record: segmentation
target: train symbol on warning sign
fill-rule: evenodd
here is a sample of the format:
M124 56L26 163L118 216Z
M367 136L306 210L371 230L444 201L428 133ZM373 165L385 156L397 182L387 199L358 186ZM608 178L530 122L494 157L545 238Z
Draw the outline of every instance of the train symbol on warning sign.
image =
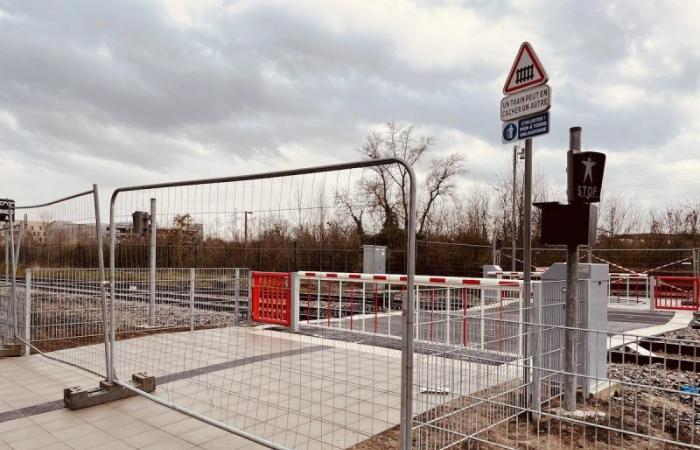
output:
M518 52L503 89L503 93L507 95L531 87L537 86L547 82L548 76L531 45L525 41L521 46Z
M530 65L516 70L517 75L516 76L516 83L523 83L530 80L534 79L534 65Z

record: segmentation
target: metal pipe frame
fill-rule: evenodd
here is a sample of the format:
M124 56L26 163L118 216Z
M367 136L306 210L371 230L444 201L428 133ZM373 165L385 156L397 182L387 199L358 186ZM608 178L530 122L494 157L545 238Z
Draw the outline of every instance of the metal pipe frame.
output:
M34 205L24 206L15 206L15 210L20 209L28 209L44 207L49 206L63 202L69 200L83 196L90 195L94 195L94 188L80 193L75 194L55 200L46 203ZM95 186L97 185L92 185Z
M402 342L401 358L402 370L401 396L400 449L405 450L411 449L412 437L413 356L414 348L413 344L415 297L414 286L416 247L416 177L413 168L401 158L385 158L362 161L305 168L228 177L223 177L131 186L114 189L110 201L110 322L110 349L109 353L111 378L107 380L124 386L124 383L118 382L114 372L115 342L115 300L116 252L115 203L119 194L125 192L232 182L239 182L354 169L390 165L396 164L405 167L410 182L409 195L409 212L407 236L407 295L402 314L405 333ZM268 447L269 442L234 428L185 410L169 403L168 406L235 434ZM139 392L142 395L162 403L162 399Z

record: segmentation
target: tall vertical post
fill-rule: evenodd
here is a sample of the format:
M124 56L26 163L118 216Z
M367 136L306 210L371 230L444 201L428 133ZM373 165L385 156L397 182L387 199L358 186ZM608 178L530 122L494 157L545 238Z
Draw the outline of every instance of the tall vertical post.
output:
M116 329L115 296L116 260L116 242L115 211L114 202L116 193L113 193L110 202L110 220L109 231L110 235L109 246L110 244L109 261L110 274L109 283L110 294L109 313L109 347L107 381L111 384L117 377L115 371L115 351Z
M569 244L567 248L566 293L565 314L564 369L566 373L564 377L563 388L563 406L566 411L574 411L576 407L576 394L575 359L574 354L577 318L577 296L578 274L578 246ZM576 202L572 166L573 154L581 152L581 127L571 127L570 134L569 150L567 154L567 196L570 204Z
M523 221L523 296L521 308L526 308L527 316L524 320L528 323L532 322L528 314L532 311L531 280L531 269L532 265L531 246L532 199L532 168L533 148L532 139L526 139L524 153L524 164ZM530 385L530 372L527 370L523 370L523 383L526 387ZM523 349L527 349L529 344L526 335Z
M156 198L150 198L150 235L149 258L149 295L148 318L148 325L152 327L155 325L155 314L156 292L156 247L157 231L156 208Z
M534 329L532 334L530 354L532 355L532 382L530 408L535 414L541 410L541 380L542 376L541 372L542 364L542 321L543 287L541 283L534 285L533 294L532 316L531 319L534 325Z
M32 275L32 270L28 268L25 275L25 299L24 322L24 331L23 335L24 343L22 347L22 355L26 356L30 354L31 332L31 297Z
M5 230L4 246L5 254L5 281L9 283L10 279L9 274L10 268L10 246L9 248L10 242L10 231L9 225Z
M523 209L524 213L523 224L523 292L524 304L529 306L531 298L531 238L532 197L532 139L526 139L525 144L524 190L524 202Z
M497 264L498 266L498 252L497 237L496 230L494 230L494 234L492 242L492 265L496 266Z
M412 166L404 164L410 179L409 202L409 215L407 235L407 252L406 257L407 279L405 302L402 309L403 331L401 362L402 367L401 382L400 428L400 450L408 450L412 448L413 408L413 382L415 303L416 296L414 290L416 254L416 177Z
M518 149L517 145L514 145L513 150L513 165L512 200L511 235L512 233L511 246L511 269L514 273L517 269L516 261L517 255L516 251L517 239L516 233L517 233L516 219L517 187L517 167Z
M194 317L195 303L194 301L195 297L195 268L190 268L189 275L189 292L190 314L190 331L194 331L195 327L195 321Z
M113 380L112 368L110 364L110 352L111 350L109 342L109 322L107 312L107 297L105 285L106 279L103 249L103 238L101 222L99 198L98 188L96 184L93 184L93 192L95 215L96 235L97 257L99 276L99 281L101 300L101 310L102 314L103 330L105 349L106 371L107 380Z
M11 311L8 311L8 315L12 323L12 329L16 330L16 300L15 296L16 292L16 264L15 253L14 230L14 211L10 211L9 217L10 239L10 256L12 267L10 271L11 278L10 291L10 303ZM16 336L12 335L14 339Z
M254 213L251 211L244 211L244 241L247 247L248 239L248 215L252 215Z

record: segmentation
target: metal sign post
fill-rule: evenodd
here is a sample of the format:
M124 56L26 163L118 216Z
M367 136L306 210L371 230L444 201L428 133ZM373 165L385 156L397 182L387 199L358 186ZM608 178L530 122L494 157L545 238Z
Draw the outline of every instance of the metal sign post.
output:
M567 250L565 316L564 368L565 372L563 384L563 406L565 410L573 412L576 408L576 390L574 349L577 319L577 311L578 259L578 244L567 244ZM581 152L581 127L571 127L570 132L569 153L567 161L573 161L572 155ZM567 196L569 203L575 202L575 189L572 176L568 176ZM572 174L573 168L569 162L566 173Z
M534 50L528 42L524 42L520 47L503 88L504 97L501 101L500 115L502 122L501 138L503 143L514 143L520 140L525 140L524 158L523 229L523 303L529 315L532 300L531 291L531 250L532 186L532 161L533 145L532 138L549 133L550 128L549 111L551 104L551 90L547 84L548 76ZM530 386L529 371L523 370L523 382L525 386ZM526 353L529 347L527 332L523 340L523 349ZM513 261L515 261L515 240L513 240ZM514 194L516 174L514 170ZM530 322L530 317L525 317L526 322ZM516 155L514 150L514 168ZM540 405L534 405L538 410Z
M517 144L513 148L513 172L512 201L511 234L512 232L511 241L511 269L513 272L517 271L517 252L516 248L517 244L517 220L516 215L517 207L516 209L517 199L517 161L519 154Z
M533 150L532 143L532 139L526 139L525 144L524 190L523 221L523 300L524 304L529 305L531 297L531 228L532 206L532 154Z

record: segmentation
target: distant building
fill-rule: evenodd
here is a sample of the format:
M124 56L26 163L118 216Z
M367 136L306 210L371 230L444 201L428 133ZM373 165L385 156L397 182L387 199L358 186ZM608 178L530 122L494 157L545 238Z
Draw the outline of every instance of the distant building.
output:
M29 245L59 244L62 245L73 245L88 240L94 240L96 235L95 225L92 223L76 223L68 221L57 221L27 221L24 231L23 240L24 244ZM0 243L4 244L5 237L5 233L0 233ZM106 229L105 225L102 230Z
M187 241L199 241L203 239L203 223L193 223L181 229L173 226L165 227L157 226L157 235L158 239L165 239L168 237L178 233L182 233L182 237ZM116 241L121 242L125 240L131 240L140 239L142 235L138 235L134 233L134 229L133 222L120 222L115 224L116 236Z

